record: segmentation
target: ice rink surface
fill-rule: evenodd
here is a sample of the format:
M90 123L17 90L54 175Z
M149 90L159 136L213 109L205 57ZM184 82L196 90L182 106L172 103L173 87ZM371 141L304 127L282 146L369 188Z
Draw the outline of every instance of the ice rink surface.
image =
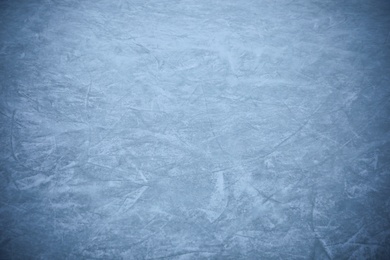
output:
M187 0L151 1L1 0L0 8L0 259L269 259L390 259L390 2L375 0L259 0L225 1Z

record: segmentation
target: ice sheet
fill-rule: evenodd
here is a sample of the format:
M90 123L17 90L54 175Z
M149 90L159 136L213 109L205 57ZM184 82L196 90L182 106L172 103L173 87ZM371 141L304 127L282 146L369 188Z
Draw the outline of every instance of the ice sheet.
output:
M390 14L390 5L384 1L283 0L239 1L170 0L154 1L3 0L0 4L0 259L383 259L390 258Z

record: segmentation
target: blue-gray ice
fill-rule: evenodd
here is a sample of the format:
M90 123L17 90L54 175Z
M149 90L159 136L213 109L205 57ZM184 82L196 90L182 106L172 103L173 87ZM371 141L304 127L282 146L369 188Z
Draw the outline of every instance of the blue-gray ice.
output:
M1 0L0 5L0 259L232 259L390 259L390 2L383 0L228 0L224 1L210 0Z

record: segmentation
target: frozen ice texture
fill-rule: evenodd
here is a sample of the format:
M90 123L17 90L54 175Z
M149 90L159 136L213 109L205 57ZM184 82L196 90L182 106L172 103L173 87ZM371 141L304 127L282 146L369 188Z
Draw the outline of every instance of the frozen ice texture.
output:
M174 0L160 1L122 0L118 1L34 0L2 0L0 8L0 259L386 259L390 259L390 8L389 1L283 0L238 1Z

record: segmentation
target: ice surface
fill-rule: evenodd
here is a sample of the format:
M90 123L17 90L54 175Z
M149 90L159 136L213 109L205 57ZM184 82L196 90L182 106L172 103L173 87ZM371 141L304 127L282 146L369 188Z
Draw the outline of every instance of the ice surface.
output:
M175 0L150 1L132 0L109 1L37 0L2 0L0 6L0 259L390 259L390 6L388 1L284 0L235 1Z

